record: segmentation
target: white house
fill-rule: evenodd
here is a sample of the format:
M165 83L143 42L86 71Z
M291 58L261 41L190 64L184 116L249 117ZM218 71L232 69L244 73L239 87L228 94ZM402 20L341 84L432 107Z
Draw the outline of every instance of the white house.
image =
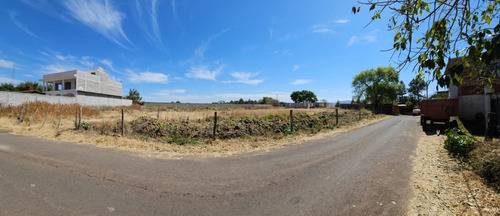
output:
M43 92L48 95L61 96L67 96L74 97L78 95L82 95L98 97L113 98L122 98L122 84L118 82L109 79L109 74L105 72L102 67L95 67L93 70L87 71L72 70L44 75L40 80L43 84ZM49 86L52 86L51 90L49 92Z

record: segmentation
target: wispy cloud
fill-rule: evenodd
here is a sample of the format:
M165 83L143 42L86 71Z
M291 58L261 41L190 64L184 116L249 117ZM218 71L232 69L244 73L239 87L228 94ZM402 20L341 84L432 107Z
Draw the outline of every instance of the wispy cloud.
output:
M350 46L351 46L356 43L371 43L376 42L378 41L377 37L377 33L381 30L374 30L365 35L361 36L356 36L358 35L351 36L347 43L348 48Z
M333 23L344 24L349 22L349 20L347 19L338 19L336 20L332 20Z
M258 75L260 73L252 73L238 72L237 72L230 73L231 76L237 80L234 82L247 84L254 85L259 84L263 82L263 80L259 79L250 79Z
M39 11L48 15L59 19L63 21L68 22L70 21L70 18L66 16L68 14L64 13L61 13L61 9L59 4L54 4L54 1L50 0L22 0L22 2L34 8Z
M158 6L159 4L157 0L143 1L145 0L136 0L136 4L135 4L137 19L140 27L142 28L149 40L159 47L164 48L164 45L162 39L158 21Z
M10 17L13 23L20 29L31 36L36 38L38 39L42 39L36 35L35 34L31 32L31 30L27 28L24 24L19 21L18 22L17 16L18 16L17 12L13 11L9 12Z
M11 69L15 68L15 63L13 62L1 59L0 60L0 67L5 68Z
M123 43L125 42L132 44L125 34L122 28L122 21L125 17L124 13L118 11L110 1L106 0L101 1L97 0L74 0L72 1L63 1L63 4L69 12L74 18L95 31L101 34L113 42L125 48L129 48Z
M130 69L127 69L126 72L128 73L127 78L130 82L135 83L167 83L168 81L168 75L162 73L150 72L151 71L136 72Z
M294 65L293 68L293 72L294 72L300 69L302 67L299 65Z
M290 83L292 85L300 85L307 84L313 81L309 79L299 79L297 80L296 80Z
M289 50L288 49L284 50L276 50L270 53L273 55L286 56L290 56L294 54Z
M228 29L223 29L218 33L214 35L207 40L203 42L202 43L200 46L195 49L195 56L201 58L203 58L205 53L210 47L212 41L219 37L223 34L230 30Z
M313 29L313 33L335 33L332 29L326 28L320 28L316 29Z
M0 83L12 83L16 84L22 82L21 80L14 79L5 77L1 77L0 75Z
M219 66L217 69L212 71L208 69L208 67L204 65L200 66L194 66L190 68L188 73L185 74L186 77L190 78L199 79L203 79L216 81L216 76L222 71L223 67L224 66Z
M174 18L178 24L178 22L179 22L177 10L176 2L175 0L171 0L171 5L172 11Z
M170 96L176 94L183 94L187 91L184 89L163 89L165 90L161 90L157 92L153 93L153 95L162 96Z

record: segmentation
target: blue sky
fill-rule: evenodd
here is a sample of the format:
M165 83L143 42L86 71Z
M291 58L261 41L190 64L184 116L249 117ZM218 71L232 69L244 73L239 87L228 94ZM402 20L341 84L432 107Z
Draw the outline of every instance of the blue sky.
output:
M289 103L291 92L298 90L311 90L321 99L333 102L352 99L352 77L363 70L390 65L392 52L380 52L392 47L393 35L388 29L385 19L375 22L366 27L372 14L365 10L355 15L351 14L351 7L356 5L356 1L304 0L275 0L271 1L215 0L206 1L182 0L106 0L83 0L63 1L41 0L2 0L0 4L0 29L0 82L36 81L45 74L76 69L84 71L100 65L115 81L122 81L124 96L131 87L137 89L145 101L215 102L220 100L257 99L267 96ZM416 74L409 69L401 72L400 77L407 85Z

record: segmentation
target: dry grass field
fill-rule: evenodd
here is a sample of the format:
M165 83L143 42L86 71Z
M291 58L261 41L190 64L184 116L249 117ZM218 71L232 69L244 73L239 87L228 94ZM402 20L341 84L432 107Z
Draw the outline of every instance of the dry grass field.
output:
M367 110L345 110L339 109L339 124L335 126L335 109L330 108L322 109L299 109L293 110L294 120L294 127L290 128L289 119L290 109L280 108L246 108L211 109L189 108L177 109L162 107L135 106L125 107L102 108L82 107L82 113L81 126L79 130L75 129L75 121L78 122L79 105L55 105L44 103L33 103L15 107L0 108L0 129L8 130L16 134L35 136L51 139L97 145L103 147L114 147L147 152L165 156L175 156L195 154L200 154L218 156L279 147L308 140L327 135L333 135L354 127L359 127L381 119L386 116L374 114ZM213 130L213 119L216 110L218 117L217 139L214 141L211 135ZM125 136L121 137L121 109L124 109Z

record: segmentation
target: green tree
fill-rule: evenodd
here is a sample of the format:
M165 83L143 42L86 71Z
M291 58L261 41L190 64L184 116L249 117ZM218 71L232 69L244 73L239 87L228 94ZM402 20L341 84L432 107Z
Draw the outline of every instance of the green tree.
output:
M0 86L0 91L15 91L15 88L13 84L9 83L1 83Z
M125 99L129 99L133 101L131 102L134 104L140 104L144 103L140 100L142 100L142 97L141 97L139 92L135 89L131 89L130 88L129 93L126 97L125 95Z
M415 98L417 101L417 105L419 100L424 97L421 93L426 89L427 85L425 81L422 77L417 77L415 78L410 81L408 90L411 98L412 97Z
M304 90L300 91L294 91L290 96L292 100L296 103L300 103L307 102L314 103L318 101L317 96L311 91L307 90Z
M401 91L402 86L399 82L399 74L394 68L390 67L379 67L376 69L371 69L363 71L358 74L354 76L352 84L354 91L357 100L361 100L363 97L367 102L371 102L377 108L384 103L392 103L396 99L397 93Z
M42 91L42 87L39 83L35 81L31 82L32 81L25 81L27 82L23 82L19 83L16 87L16 90L19 91L35 90L40 92Z
M500 24L498 20L500 0L451 0L447 1L427 0L407 0L403 1L395 0L368 0L359 4L369 7L370 11L375 10L371 20L381 19L384 12L390 12L388 23L388 29L394 31L394 41L392 50L400 53L395 56L401 56L399 67L404 68L408 63L417 62L419 77L424 73L428 73L436 80L440 86L447 86L451 83L455 85L460 85L463 79L458 76L464 68L472 63L477 68L488 68L490 69L478 69L477 73L481 76L491 78L497 77L499 73L499 68L489 68L492 61L500 58ZM449 58L462 56L464 64L452 67L445 75L446 60ZM359 13L361 6L351 8L354 13Z

